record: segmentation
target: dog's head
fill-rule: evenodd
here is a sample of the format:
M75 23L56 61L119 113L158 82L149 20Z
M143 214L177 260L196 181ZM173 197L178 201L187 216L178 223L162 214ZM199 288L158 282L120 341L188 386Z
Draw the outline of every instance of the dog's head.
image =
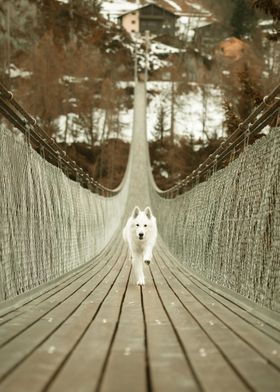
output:
M132 226L135 230L136 237L140 240L144 240L151 229L152 227L152 212L150 208L151 207L146 207L144 211L141 211L138 206L136 206L133 211L132 216Z

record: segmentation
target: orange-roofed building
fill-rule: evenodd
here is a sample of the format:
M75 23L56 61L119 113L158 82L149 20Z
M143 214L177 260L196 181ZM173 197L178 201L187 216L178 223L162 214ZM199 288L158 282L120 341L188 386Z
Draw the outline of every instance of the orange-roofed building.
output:
M235 37L229 37L231 38L227 38L221 42L218 46L217 50L219 51L221 55L228 59L232 61L236 61L240 60L249 49L249 45L245 42Z

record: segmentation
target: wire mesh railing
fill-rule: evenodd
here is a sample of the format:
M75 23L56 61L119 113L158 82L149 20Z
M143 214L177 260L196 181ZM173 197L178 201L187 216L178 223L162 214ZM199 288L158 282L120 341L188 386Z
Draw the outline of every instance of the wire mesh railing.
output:
M244 121L240 123L236 130L225 140L221 142L220 146L203 162L190 174L170 188L164 191L158 190L161 196L168 198L172 198L187 191L197 184L206 180L216 171L226 166L230 161L234 160L243 149L268 125L275 126L279 123L280 101L280 84L272 90L271 93L264 97L262 102Z
M77 162L71 159L63 148L38 124L37 120L28 113L14 98L12 92L7 89L4 85L0 83L0 113L16 128L25 135L29 144L45 159L52 164L60 168L64 173L68 177L72 180L79 182L82 187L86 188L95 193L97 193L107 197L116 195L121 187L114 189L110 189L102 185L80 167Z
M82 170L77 163L69 158L65 152L14 99L12 94L1 85L0 90L0 112L15 127L22 133L16 131L1 118L0 135L0 167L1 171L0 194L0 301L8 299L34 288L88 262L100 252L109 242L122 224L128 193L127 170L119 187L114 190L104 187Z

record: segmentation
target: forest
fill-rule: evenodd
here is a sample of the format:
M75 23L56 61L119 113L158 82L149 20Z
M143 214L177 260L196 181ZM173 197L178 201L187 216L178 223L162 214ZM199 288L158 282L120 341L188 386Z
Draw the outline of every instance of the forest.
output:
M101 0L13 0L3 0L0 5L0 78L4 85L13 91L14 96L27 112L36 118L41 127L63 147L71 158L100 183L110 188L116 187L123 177L128 156L132 121L134 64L135 47L138 51L138 73L143 72L145 41L140 38L136 39L117 23L104 16ZM190 173L232 133L241 121L247 117L279 80L280 69L280 4L278 0L202 0L198 3L211 14L210 23L194 28L188 24L177 28L175 36L163 35L154 37L149 49L149 74L148 103L153 103L157 97L161 103L152 108L153 125L149 135L149 146L153 173L158 186L163 189L167 189ZM199 97L199 132L195 132L187 114L183 115L185 103L192 94ZM220 114L219 126L210 126L209 117L217 121L217 109ZM162 100L160 89L164 82L169 89ZM213 92L218 92L220 99L213 110ZM168 52L155 50L159 45L174 48ZM185 128L180 125L179 116L189 125Z

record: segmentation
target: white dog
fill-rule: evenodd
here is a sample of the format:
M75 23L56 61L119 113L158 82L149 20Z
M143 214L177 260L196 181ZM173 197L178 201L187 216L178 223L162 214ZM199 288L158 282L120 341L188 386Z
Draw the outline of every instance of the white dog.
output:
M129 218L123 231L123 238L128 244L131 255L132 265L135 273L137 285L145 285L145 280L143 268L145 262L148 266L152 258L152 253L157 237L157 227L156 220L151 211L150 207L146 207L144 211L142 211L136 206L133 211L131 217Z

